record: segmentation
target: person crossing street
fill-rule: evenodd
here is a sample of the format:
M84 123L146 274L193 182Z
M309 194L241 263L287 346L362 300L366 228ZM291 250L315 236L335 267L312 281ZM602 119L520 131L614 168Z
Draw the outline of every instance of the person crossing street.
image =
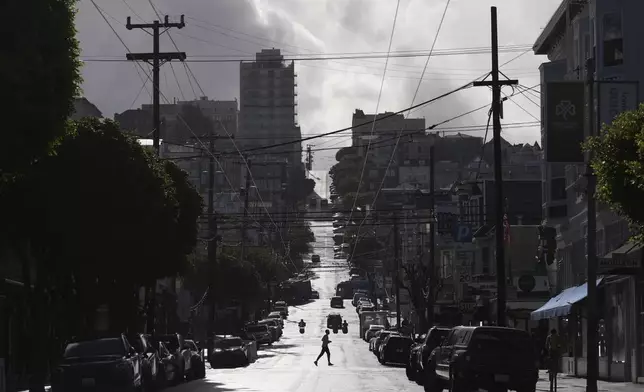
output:
M331 366L333 365L330 360L330 353L328 345L332 342L329 339L330 330L329 332L328 328L325 332L325 334L322 338L322 348L320 353L317 358L314 362L315 366L318 366L318 362L321 357L326 353L328 361L328 365Z

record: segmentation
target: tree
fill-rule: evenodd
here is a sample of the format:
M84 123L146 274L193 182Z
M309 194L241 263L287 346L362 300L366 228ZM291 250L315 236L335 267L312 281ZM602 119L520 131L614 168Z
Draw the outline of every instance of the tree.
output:
M35 247L41 251L37 275L50 277L58 285L72 285L77 297L81 314L88 316L87 323L98 305L109 304L111 320L129 323L137 312L134 297L139 287L159 278L175 275L184 269L187 255L194 246L196 221L200 203L199 196L173 167L159 161L152 152L119 130L115 123L109 120L88 119L77 122L77 131L62 139L56 150L56 154L45 158L35 164L22 189L28 208L24 213L29 218L24 228ZM122 331L125 326L117 323L113 327Z
M178 205L176 232L175 238L177 238L175 252L171 257L183 258L184 260L179 269L173 269L173 263L170 264L171 268L168 274L181 273L187 265L185 258L192 253L197 243L198 231L198 226L197 222L203 210L203 200L199 193L189 180L188 174L180 168L172 161L166 160L164 168L172 183Z
M608 204L616 212L628 218L638 232L636 236L639 240L643 240L641 229L644 225L644 211L641 207L641 202L644 198L644 105L640 104L636 110L624 112L617 116L610 125L604 125L601 135L589 138L583 148L593 153L592 167L597 177L597 195L598 199Z
M314 193L315 183L313 179L306 178L304 170L295 169L291 171L289 178L289 182L287 185L286 201L293 206L306 201L309 196Z
M4 128L0 150L0 185L27 169L31 163L49 154L53 145L68 132L68 118L73 109L73 100L79 92L80 72L79 50L74 21L76 1L72 0L5 0L0 3L0 15L12 16L3 22L0 28L6 44L0 47L0 58L6 59L0 63L0 84L4 90L12 92L2 102L4 118L17 119Z

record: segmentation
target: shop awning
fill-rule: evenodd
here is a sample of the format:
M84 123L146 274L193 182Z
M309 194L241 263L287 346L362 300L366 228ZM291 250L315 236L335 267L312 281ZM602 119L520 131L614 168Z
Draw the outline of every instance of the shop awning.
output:
M606 254L598 260L598 271L601 273L612 273L622 275L627 275L634 274L641 270L642 266L643 245L628 240L624 245Z
M532 312L531 313L531 320L537 320L546 319L554 317L564 316L570 314L572 305L586 298L588 292L587 283L584 283L583 285L572 287L565 290L556 296L552 298L544 305L540 308ZM597 279L597 285L599 285L603 279L603 277Z

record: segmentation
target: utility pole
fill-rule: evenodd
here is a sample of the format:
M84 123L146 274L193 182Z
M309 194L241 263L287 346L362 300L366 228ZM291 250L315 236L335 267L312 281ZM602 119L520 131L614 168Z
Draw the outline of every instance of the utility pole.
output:
M307 149L306 152L307 156L306 161L306 169L307 171L311 171L312 169L312 165L313 161L312 156L312 145L307 145Z
M597 331L598 327L597 300L597 269L596 234L596 202L595 198L596 186L596 179L591 165L592 159L592 155L587 152L586 159L587 193L587 258L588 262L587 273L587 295L588 299L587 316L587 333L586 337L587 347L587 373L586 392L597 392L598 364L598 360ZM589 136L594 136L595 121L594 104L594 85L595 61L594 56L586 61L588 96L588 102Z
M215 159L214 155L215 147L215 139L212 130L212 126L209 129L209 168L208 191L208 204L207 208L208 218L209 235L207 252L209 269L209 290L208 297L210 306L210 310L207 328L207 347L209 356L214 348L215 305L215 299L214 292L216 263L217 239L217 222L214 210L215 167Z
M398 330L401 326L400 293L400 267L399 250L400 244L398 222L398 217L397 212L394 212L393 219L394 241L394 253L395 275L395 281L396 303L396 323Z
M160 35L171 28L176 28L180 29L185 27L184 15L181 15L179 23L169 22L169 17L166 15L163 22L156 20L151 23L132 24L129 15L127 18L126 28L129 30L135 29L152 29L151 33L147 32L153 37L153 53L126 53L126 59L132 61L143 61L148 63L152 66L153 78L153 142L154 148L158 156L160 149L159 141L160 135L160 68L163 63L175 60L184 61L186 58L186 52L160 52Z
M430 329L433 325L434 321L434 304L435 280L434 276L435 270L435 237L436 225L435 216L436 218L435 209L435 148L434 143L435 139L434 137L430 146L430 193L430 231L429 236L430 246L430 250L427 280L428 280L428 285L426 305L427 309L427 322Z
M243 261L245 257L245 251L247 239L247 221L249 205L250 184L251 178L251 160L244 158L244 160L246 163L246 173L244 193L244 204L243 219L241 229L241 260Z
M504 208L502 164L501 137L501 119L502 115L501 98L501 86L509 86L518 84L518 80L499 80L498 36L497 15L497 7L491 7L491 54L492 60L491 81L474 82L473 86L487 86L492 88L492 106L493 128L494 160L495 202L495 228L496 262L497 292L497 326L506 326L506 279L504 231L503 220Z

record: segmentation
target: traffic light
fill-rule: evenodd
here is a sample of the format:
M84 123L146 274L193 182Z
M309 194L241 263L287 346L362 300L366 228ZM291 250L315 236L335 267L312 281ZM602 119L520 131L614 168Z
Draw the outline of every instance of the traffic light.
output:
M541 242L540 249L541 247L540 262L544 260L547 266L553 265L555 258L555 254L557 247L556 235L557 235L555 227L539 226L538 229L539 234L539 238Z

